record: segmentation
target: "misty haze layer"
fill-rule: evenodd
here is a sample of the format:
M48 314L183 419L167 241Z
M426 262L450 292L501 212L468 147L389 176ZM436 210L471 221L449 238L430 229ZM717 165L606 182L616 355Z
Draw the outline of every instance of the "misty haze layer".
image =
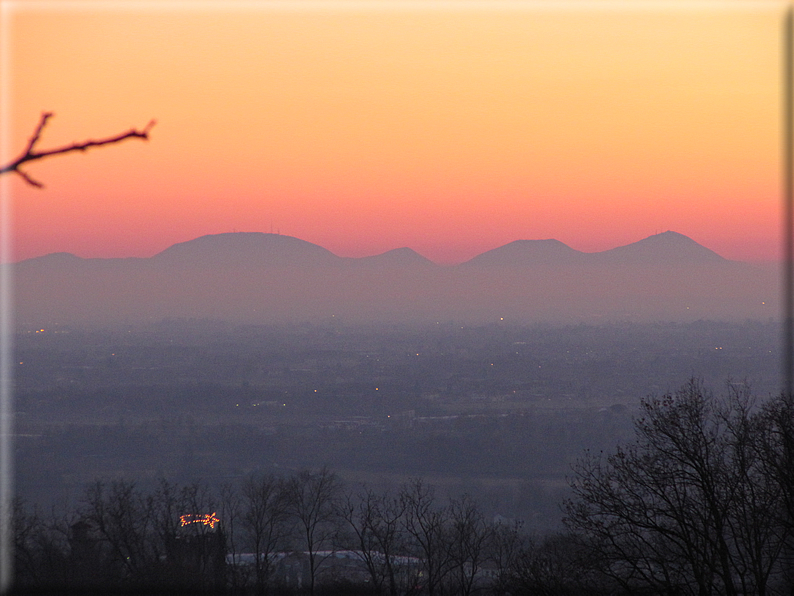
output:
M435 321L535 323L595 323L613 321L689 321L701 319L740 320L777 318L779 310L779 282L777 272L725 259L680 233L664 232L629 245L597 253L583 253L555 240L519 240L482 254L458 266L439 266L406 247L375 256L355 259L339 257L317 245L288 236L259 233L236 233L209 235L175 245L148 259L83 259L67 253L58 253L13 264L16 318L18 327L53 325L136 323L172 317L210 319L249 323L341 321L346 323L387 322L422 323Z

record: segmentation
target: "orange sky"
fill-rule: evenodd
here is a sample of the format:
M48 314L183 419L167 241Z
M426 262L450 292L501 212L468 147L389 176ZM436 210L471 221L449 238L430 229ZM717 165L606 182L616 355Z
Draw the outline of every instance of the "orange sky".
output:
M277 230L321 245L342 256L364 256L407 245L439 263L454 263L517 239L555 238L583 251L603 250L670 229L686 234L726 257L743 260L775 259L780 248L780 57L783 4L763 2L481 2L425 2L374 0L343 2L45 2L4 0L6 162L23 147L43 110L55 111L39 148L110 135L158 119L149 143L134 141L32 164L26 170L47 186L39 191L13 175L5 186L11 199L14 261L61 250L87 257L150 256L174 243L210 233Z

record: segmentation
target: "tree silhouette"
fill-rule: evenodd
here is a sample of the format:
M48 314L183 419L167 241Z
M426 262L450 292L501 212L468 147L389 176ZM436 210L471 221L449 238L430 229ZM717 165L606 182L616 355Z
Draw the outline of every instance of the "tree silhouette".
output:
M0 174L14 172L21 176L27 183L38 188L44 188L42 184L20 169L22 164L56 155L79 151L85 151L90 148L117 143L130 138L138 138L146 140L152 127L157 123L152 119L143 130L133 129L117 135L97 140L90 139L80 143L76 142L66 146L44 151L36 151L35 147L39 140L42 132L48 121L55 114L51 112L43 112L39 122L22 155L8 164L0 167Z
M406 549L406 542L402 526L404 522L405 508L405 501L386 493L380 494L371 489L367 489L355 499L349 492L344 502L340 504L341 515L352 532L354 543L370 575L371 582L375 593L397 596L402 592L399 579L406 573L400 560L406 558L398 556Z
M709 595L771 594L784 583L789 562L783 557L791 540L791 529L786 523L785 503L790 501L784 475L773 473L782 459L781 443L789 436L785 429L770 428L769 419L777 419L776 399L758 411L746 389L733 388L728 396L717 400L695 379L674 393L642 402L642 415L635 423L635 440L608 455L587 454L576 466L572 486L574 497L565 503L566 525L583 538L583 545L592 551L603 575L612 578L629 594L649 589L652 593L700 596Z
M337 475L324 466L315 472L304 470L287 480L284 489L286 512L294 521L297 529L296 534L301 536L302 545L307 551L309 562L309 594L314 596L320 564L327 558L328 554L320 554L321 550L332 548L338 532L339 512L338 500L340 496L341 485Z
M253 548L254 560L255 582L257 593L264 594L269 590L274 568L274 556L277 551L284 548L287 537L287 494L286 489L287 483L272 475L258 476L252 475L242 483L242 522L248 534L249 546Z
M408 538L414 545L413 553L424 563L421 575L416 578L417 582L429 596L433 596L442 592L444 582L450 572L453 563L450 551L448 529L450 516L448 507L438 505L432 487L427 486L421 479L411 479L402 489L400 495L401 505L405 512L404 528Z

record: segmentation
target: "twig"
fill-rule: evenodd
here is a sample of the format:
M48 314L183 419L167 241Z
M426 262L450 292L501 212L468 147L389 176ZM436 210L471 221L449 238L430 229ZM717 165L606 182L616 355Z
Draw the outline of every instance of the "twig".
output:
M152 119L143 130L132 129L116 136L98 140L89 140L50 150L37 152L33 150L40 137L42 132L48 121L54 114L50 112L44 112L23 154L18 158L7 165L0 167L0 174L14 172L21 176L28 184L43 189L43 184L33 179L26 173L19 169L22 164L54 155L67 153L75 151L85 151L89 148L116 143L129 138L140 138L148 141L148 135L152 127L157 123Z

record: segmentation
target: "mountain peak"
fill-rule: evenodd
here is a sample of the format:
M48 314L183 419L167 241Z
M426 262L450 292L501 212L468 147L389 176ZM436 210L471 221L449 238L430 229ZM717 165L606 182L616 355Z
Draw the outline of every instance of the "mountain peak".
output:
M543 239L541 240L518 240L481 254L464 263L465 266L474 266L504 267L517 266L526 267L539 265L544 266L556 266L578 262L584 254L555 239Z
M435 265L434 263L411 248L405 247L393 249L380 254L376 255L353 259L350 261L358 264L368 266L379 266L394 267Z
M598 253L602 258L612 262L624 264L650 264L654 263L673 264L711 264L728 261L713 251L701 245L687 236L673 231L668 231L653 235L636 242Z
M341 259L321 246L290 236L270 233L250 232L233 232L205 236L173 245L152 258L153 262L166 263L181 263L204 267L255 266L269 265L273 266L322 265Z
M85 262L85 259L68 252L57 252L20 261L17 265L21 266L24 268L39 267L43 268L52 267L60 269L66 269L81 265Z

